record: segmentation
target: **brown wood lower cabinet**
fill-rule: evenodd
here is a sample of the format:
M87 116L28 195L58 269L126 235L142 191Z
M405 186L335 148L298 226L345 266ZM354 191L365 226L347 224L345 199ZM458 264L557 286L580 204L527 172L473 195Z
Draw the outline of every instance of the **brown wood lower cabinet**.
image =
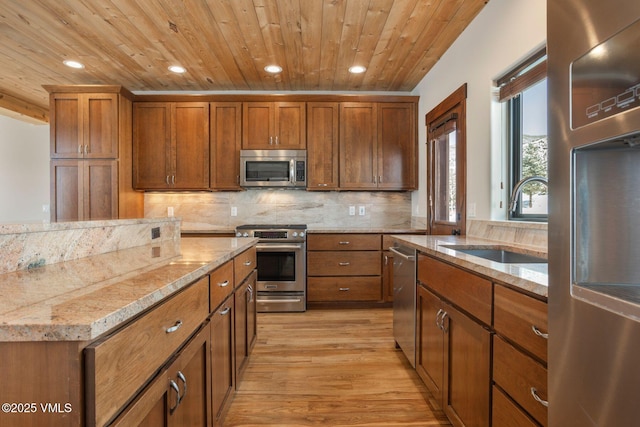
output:
M212 390L211 401L214 420L214 425L219 425L230 402L234 387L234 324L233 320L234 312L234 299L231 295L213 314L211 318L211 342Z
M438 402L454 426L489 426L490 398L489 394L491 358L491 333L481 325L435 295L421 285L418 291L418 313L417 371Z
M210 385L210 326L207 322L176 357L166 370L162 371L156 378L139 396L115 421L111 426L118 427L161 427L206 426L211 425Z
M420 253L418 259L416 370L436 399L454 426L482 427L490 425L491 345L492 332L490 331L492 282L449 264ZM482 323L459 307L467 307L482 317L486 316L488 307L489 324ZM460 289L474 289L473 294L460 293Z
M118 184L118 160L53 160L51 164L51 216L53 221L99 220L118 218L118 201L119 197Z
M251 352L257 340L257 306L256 291L257 273L255 269L249 276L235 291L235 363L236 387L238 385L243 373L246 368Z
M378 303L383 302L382 287L382 268L381 235L377 234L313 234L308 236L307 245L307 300L311 303L334 303L338 304L372 302Z

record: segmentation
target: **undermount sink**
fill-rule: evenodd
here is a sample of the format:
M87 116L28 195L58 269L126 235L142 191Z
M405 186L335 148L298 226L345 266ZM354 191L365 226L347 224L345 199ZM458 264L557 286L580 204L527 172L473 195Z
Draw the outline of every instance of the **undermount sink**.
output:
M547 263L547 259L536 256L517 252L501 248L488 248L466 247L462 247L454 245L443 245L443 246L456 251L500 263L518 264L537 263Z

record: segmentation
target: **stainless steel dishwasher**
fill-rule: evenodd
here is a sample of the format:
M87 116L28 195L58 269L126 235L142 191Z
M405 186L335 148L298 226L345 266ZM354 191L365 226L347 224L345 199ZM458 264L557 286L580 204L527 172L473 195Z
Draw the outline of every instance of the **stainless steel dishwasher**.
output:
M409 247L400 245L394 242L394 247L389 248L394 255L393 268L393 282L394 286L393 299L393 330L395 342L397 347L401 348L404 353L411 364L415 369L416 361L416 250Z

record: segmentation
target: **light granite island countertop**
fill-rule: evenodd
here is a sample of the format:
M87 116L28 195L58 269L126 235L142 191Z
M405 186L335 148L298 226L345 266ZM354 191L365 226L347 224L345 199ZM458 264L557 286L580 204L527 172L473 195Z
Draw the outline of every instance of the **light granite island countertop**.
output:
M4 274L0 274L0 294L4 296L0 307L0 342L37 341L91 341L145 311L255 244L257 239L220 238L195 238L173 241L166 241L154 246L150 245L140 246Z
M392 235L392 239L417 250L425 254L430 255L453 264L540 297L544 299L548 298L548 265L540 263L528 264L501 263L488 260L457 251L446 246L501 247L507 249L515 249L520 252L540 257L547 259L547 254L532 246L506 244L491 240L474 237L456 236L421 235Z

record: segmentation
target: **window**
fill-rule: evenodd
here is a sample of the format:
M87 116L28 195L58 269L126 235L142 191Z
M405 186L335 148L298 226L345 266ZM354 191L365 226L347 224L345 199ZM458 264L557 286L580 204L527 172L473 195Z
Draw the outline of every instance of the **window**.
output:
M509 179L508 192L509 198L507 205L509 219L546 221L548 217L547 161L548 157L547 118L546 50L542 50L498 81L500 88L500 98L508 112L507 131L509 138Z
M426 115L427 133L427 153L428 171L427 175L428 219L428 234L466 234L466 213L464 203L466 199L466 133L465 129L466 113L466 97L467 89L465 84L450 95Z

